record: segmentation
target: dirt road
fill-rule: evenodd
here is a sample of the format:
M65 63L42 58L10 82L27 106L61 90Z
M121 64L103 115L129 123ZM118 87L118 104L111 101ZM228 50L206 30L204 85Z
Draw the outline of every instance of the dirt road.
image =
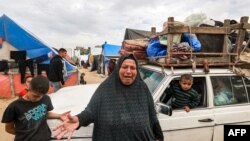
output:
M101 83L104 79L105 81L105 77L103 77L96 73L96 71L90 72L88 71L90 70L85 69L81 69L81 71L85 73L85 79L87 82L87 84ZM0 141L12 141L14 140L14 136L5 132L5 124L1 123L0 123ZM4 111L9 104L11 102L16 99L18 98L16 97L12 97L14 98L4 99L0 99L0 120L2 120L2 116Z

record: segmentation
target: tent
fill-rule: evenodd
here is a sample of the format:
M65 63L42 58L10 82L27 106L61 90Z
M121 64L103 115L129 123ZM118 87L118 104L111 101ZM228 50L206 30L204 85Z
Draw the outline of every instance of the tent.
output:
M27 53L27 57L30 59L38 58L44 56L48 56L45 58L43 57L42 64L49 64L50 60L49 55L54 55L58 53L52 48L48 46L37 38L32 34L25 30L6 15L4 15L0 17L0 38L2 41L2 46L0 46L0 59L3 59L10 60L10 51L17 51L15 50L22 51L26 51ZM67 71L72 71L76 69L76 67L72 65L67 61L66 60L66 65Z
M102 52L99 58L97 68L97 72L103 74L105 74L105 68L107 68L110 58L118 58L120 56L119 52L121 48L122 47L118 45L114 45L105 43L102 46Z
M114 45L105 43L105 44L102 45L102 54L106 57L108 58L113 57L119 57L120 56L119 52L121 48L122 47L118 45Z
M146 38L150 38L151 34L151 31L146 31L142 30L132 29L126 28L124 38L124 40L128 40L139 39Z
M40 64L45 65L50 63L50 58L57 54L58 54L56 50L50 47L44 43L32 34L27 31L16 23L6 15L2 15L0 18L0 60L7 61L12 61L11 58L11 51L26 51L26 55L27 59L31 59L35 60L37 64ZM18 92L25 87L25 85L20 83L20 78L19 74L12 74L11 72L11 75L1 75L0 73L0 81L1 85L3 85L1 92L0 97L9 97L14 94ZM67 80L65 86L68 86L77 84L76 67L68 62L69 61L65 60L66 71L68 75L67 76ZM10 67L12 66L11 64Z

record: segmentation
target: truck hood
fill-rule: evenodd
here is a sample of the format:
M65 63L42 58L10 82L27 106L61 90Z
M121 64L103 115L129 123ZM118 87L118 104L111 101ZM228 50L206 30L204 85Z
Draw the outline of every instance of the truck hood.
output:
M90 84L86 85L81 85L65 87L59 90L55 93L53 93L49 95L53 104L54 108L52 112L59 113L63 113L67 111L71 111L71 115L75 115L78 114L85 109L95 91L100 84ZM90 124L90 125L86 127L82 127L78 130L75 131L71 139L75 141L91 141L92 139L93 124ZM63 121L61 121L57 119L48 119L48 124L52 132L52 140L56 140L53 136L53 129L54 129ZM66 139L66 138L67 137L63 138Z
M87 85L81 85L65 87L59 90L55 93L53 93L49 95L51 99L54 109L52 112L58 113L62 113L67 111L71 111L71 115L74 115L79 113L84 110L87 105L89 102L93 94L99 85L100 84L89 84Z

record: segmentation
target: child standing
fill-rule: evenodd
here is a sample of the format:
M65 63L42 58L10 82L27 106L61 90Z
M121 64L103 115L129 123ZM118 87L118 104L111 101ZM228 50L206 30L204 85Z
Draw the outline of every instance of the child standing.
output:
M190 111L190 109L195 107L198 106L198 105L200 101L200 97L198 93L193 89L192 88L193 82L193 78L191 74L182 74L178 84L171 87L166 92L167 95L172 95L172 107L175 108L184 108L185 111L188 112Z
M85 83L86 85L86 82L84 78L85 74L86 73L81 73L80 80L80 84L84 85Z
M6 123L5 128L6 132L15 135L15 141L32 141L36 140L43 141L49 141L51 136L51 132L48 126L46 119L49 118L57 119L66 120L67 116L70 112L66 112L62 114L57 114L49 111L53 110L53 106L49 96L45 94L49 91L49 83L48 79L42 76L39 76L32 79L30 85L28 93L22 97L12 102L6 109L3 115L2 123Z

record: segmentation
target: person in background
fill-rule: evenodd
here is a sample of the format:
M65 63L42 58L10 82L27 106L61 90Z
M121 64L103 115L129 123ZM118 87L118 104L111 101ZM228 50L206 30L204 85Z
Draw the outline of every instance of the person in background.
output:
M61 124L55 129L54 134L57 139L61 139L65 134L69 134L68 139L69 141L74 131L82 126L87 126L91 123L94 123L94 126L92 140L95 141L154 141L163 141L164 139L163 135L156 113L152 96L147 86L144 81L140 77L138 68L138 64L135 58L132 54L127 54L122 56L121 56L114 70L108 78L103 82L100 85L95 92L87 106L82 112L74 116L68 115L68 121Z
M84 78L85 74L86 73L81 73L80 80L80 84L85 85L87 83Z
M108 76L112 73L115 67L116 61L115 59L110 59L108 67Z
M214 77L211 78L211 79L213 87L214 97L214 105L217 106L223 105L227 105L235 103L237 103L236 97L235 99L232 93L232 90L231 90L226 86L225 85L222 78Z
M168 89L166 90L166 94L172 96L172 100L171 105L173 108L182 108L187 112L189 112L191 108L197 107L200 102L200 97L198 93L193 89L192 88L193 82L193 78L191 74L182 74L178 84L176 84L172 86Z
M53 110L53 106L50 97L46 95L49 89L49 82L47 78L42 76L37 76L31 80L29 90L27 94L20 98L10 103L4 112L2 119L2 123L5 123L5 130L9 133L15 135L15 141L49 141L51 137L51 132L49 128L46 120L47 118L52 119L56 119L67 120L67 115L70 112L66 112L61 114L54 113L50 111Z
M31 75L27 75L25 78L25 89L24 89L18 93L19 97L23 97L26 93L27 94L29 89L30 83L33 77Z
M54 93L55 92L58 90L65 84L63 74L63 69L64 71L63 67L64 67L62 60L63 62L63 58L65 58L67 54L67 53L66 49L62 48L59 49L59 54L53 57L50 62L49 69L49 74L48 79L49 77L50 82L54 89Z

